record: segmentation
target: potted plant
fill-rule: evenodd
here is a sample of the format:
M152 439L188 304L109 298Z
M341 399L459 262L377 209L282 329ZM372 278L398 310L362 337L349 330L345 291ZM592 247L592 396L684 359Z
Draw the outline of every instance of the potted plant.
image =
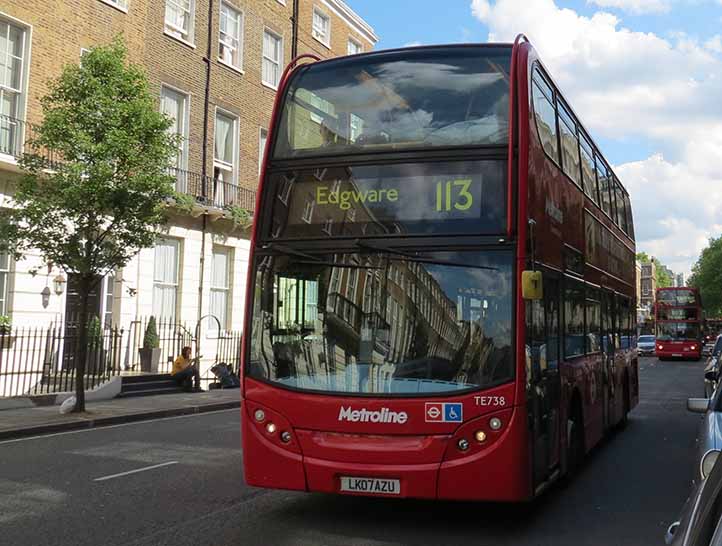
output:
M0 315L0 348L8 348L12 347L15 337L11 335L12 329L11 318L7 315Z
M143 346L139 349L139 353L141 365L141 371L153 373L157 373L161 351L159 347L159 338L157 332L155 316L151 316L146 327L143 342Z

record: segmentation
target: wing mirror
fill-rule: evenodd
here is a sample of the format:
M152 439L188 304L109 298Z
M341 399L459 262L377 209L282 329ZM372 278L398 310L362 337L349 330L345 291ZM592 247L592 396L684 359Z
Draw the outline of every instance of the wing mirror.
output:
M687 402L687 407L688 411L695 413L706 413L709 407L709 398L689 398Z
M704 377L706 381L713 382L713 383L718 381L719 376L719 372L716 368L712 368L712 369L705 370Z
M543 292L542 271L532 271L526 270L522 272L522 297L526 300L539 300L543 298Z
M675 521L668 527L667 532L665 538L665 542L667 545L671 545L675 535L680 525L681 521Z

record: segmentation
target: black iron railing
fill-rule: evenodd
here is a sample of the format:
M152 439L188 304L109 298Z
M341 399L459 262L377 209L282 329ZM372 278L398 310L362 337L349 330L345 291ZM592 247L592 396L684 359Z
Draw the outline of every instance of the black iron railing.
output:
M255 206L256 192L247 188L241 187L236 184L224 181L220 179L207 176L194 172L170 167L169 171L176 181L176 191L195 197L196 202L201 205L226 209L232 206L236 206L252 212Z
M0 398L74 391L77 365L77 329L60 324L52 324L46 327L22 327L0 330ZM180 354L183 346L190 346L195 354L202 357L200 365L204 387L216 380L210 369L214 364L222 363L239 376L242 336L240 332L221 332L208 337L204 329L202 339L197 343L195 325L190 327L181 322L159 320L156 325L161 353L156 373L170 373L174 359ZM140 350L149 318L134 320L127 329L112 327L90 336L86 355L85 388L90 389L126 371L141 372Z
M0 115L0 154L10 156L14 158L18 158L22 155L24 146L26 132L29 132L29 125L24 121L4 115Z
M70 391L75 389L77 340L77 334L61 325L53 325L46 327L24 327L0 330L0 397L8 397ZM85 385L89 390L121 372L121 352L123 344L124 330L116 328L110 328L89 337L86 358Z
M51 168L59 163L60 157L58 153L52 150L46 148L32 149L29 144L36 136L36 130L33 125L24 120L5 115L0 114L0 155L9 156L15 159L20 159L24 153L32 151L40 155L45 160L47 168Z

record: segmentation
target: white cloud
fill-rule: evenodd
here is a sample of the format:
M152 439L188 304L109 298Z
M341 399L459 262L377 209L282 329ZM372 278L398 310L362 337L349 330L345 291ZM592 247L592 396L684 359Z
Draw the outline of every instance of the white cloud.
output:
M671 8L671 0L587 0L587 4L595 4L601 7L614 8L636 15L647 13L667 13Z
M722 35L717 34L705 42L705 48L716 53L722 53Z
M414 41L403 44L403 47L414 47L422 45L422 42L418 41Z
M717 36L701 44L681 32L667 38L648 32L638 32L624 26L615 15L601 10L586 18L571 9L558 7L554 0L472 0L471 13L489 28L489 41L512 41L520 31L526 34L586 127L595 135L627 142L644 141L645 147L658 151L648 158L614 167L633 197L638 248L654 254L674 268L687 271L710 235L719 235L722 228L722 170L719 160L722 155L722 60L716 53ZM609 0L621 4L650 3Z

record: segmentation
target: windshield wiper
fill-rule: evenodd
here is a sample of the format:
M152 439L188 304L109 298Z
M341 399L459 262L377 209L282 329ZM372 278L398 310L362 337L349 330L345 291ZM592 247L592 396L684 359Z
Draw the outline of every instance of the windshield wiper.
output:
M383 245L378 245L358 239L354 243L357 248L392 254L402 256L412 261L435 264L486 270L499 271L497 267L483 266L470 264L425 257L417 254L413 254L387 247Z

